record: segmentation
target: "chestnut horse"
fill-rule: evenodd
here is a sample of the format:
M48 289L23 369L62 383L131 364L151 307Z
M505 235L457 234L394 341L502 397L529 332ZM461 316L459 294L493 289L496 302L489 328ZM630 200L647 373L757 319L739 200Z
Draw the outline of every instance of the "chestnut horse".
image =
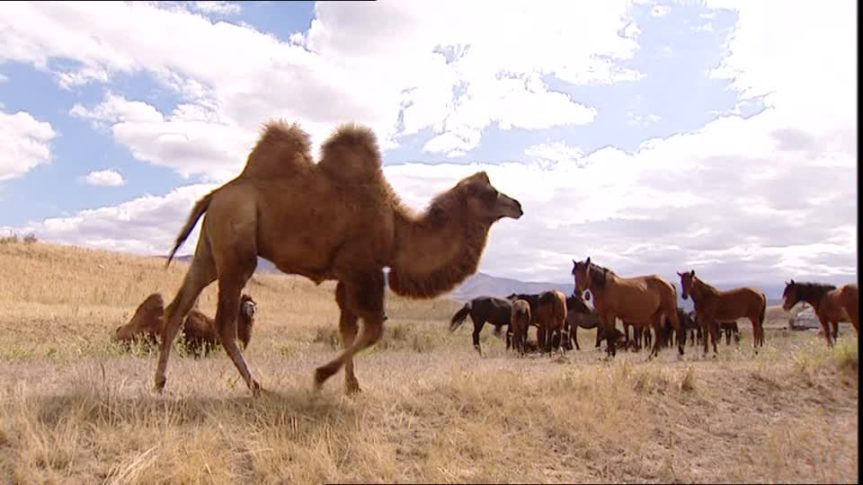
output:
M530 306L532 320L537 326L537 340L540 347L544 352L550 353L554 350L561 350L561 342L570 339L569 329L565 325L567 314L566 297L563 292L556 290L535 294L511 294L508 298L511 302L520 299L527 301Z
M508 328L508 340L512 342L512 347L519 352L520 355L524 355L527 338L528 330L531 320L531 310L528 302L519 298L513 302L511 306L511 322Z
M858 288L856 284L848 284L838 289L835 285L806 282L800 284L792 279L786 286L783 293L783 309L788 311L801 300L812 306L822 326L828 346L832 347L835 340L838 335L838 322L843 321L850 321L859 336L859 312L858 308L859 300ZM832 339L829 328L831 323L833 328L833 335Z
M753 324L753 345L757 353L758 347L763 346L764 338L763 324L766 316L767 299L764 293L756 289L745 287L722 291L699 279L693 270L689 272L678 273L681 280L682 296L686 300L691 294L698 321L702 327L704 354L708 351L707 337L709 332L715 353L719 330L717 322L735 320L742 318L748 318Z
M573 261L572 275L574 276L576 290L582 295L588 289L594 299L594 305L609 335L614 327L616 318L630 322L650 322L653 326L655 336L662 335L663 317L670 319L675 330L680 328L677 310L677 295L675 287L660 276L648 275L624 278L619 276L609 269L591 263L589 256L584 262ZM654 338L654 344L649 359L658 354L662 339ZM615 339L609 339L608 352L611 357L615 355ZM678 344L679 355L684 355L683 345Z

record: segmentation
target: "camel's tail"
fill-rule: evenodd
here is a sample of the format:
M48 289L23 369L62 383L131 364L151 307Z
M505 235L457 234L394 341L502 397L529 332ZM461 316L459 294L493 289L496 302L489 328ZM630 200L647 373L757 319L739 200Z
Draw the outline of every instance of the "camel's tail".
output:
M455 330L464 322L468 315L471 311L472 307L471 302L467 302L459 311L455 313L451 320L451 324L448 330L451 332Z
M187 238L198 220L206 211L211 201L215 191L209 193L196 202L185 224L178 235L174 246L170 253L166 264L166 268L169 266L176 252Z

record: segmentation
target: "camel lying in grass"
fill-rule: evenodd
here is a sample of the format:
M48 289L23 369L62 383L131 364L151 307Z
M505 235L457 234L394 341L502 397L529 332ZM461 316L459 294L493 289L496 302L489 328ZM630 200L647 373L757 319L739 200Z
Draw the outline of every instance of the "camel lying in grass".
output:
M112 340L127 345L137 341L147 345L156 345L161 334L164 321L164 302L160 293L152 293L141 303L128 323L116 328ZM214 320L196 309L192 309L187 316L183 323L183 343L188 350L195 355L207 355L219 342L218 334ZM255 315L257 310L255 301L249 295L243 294L238 318L237 337L245 350L250 342Z

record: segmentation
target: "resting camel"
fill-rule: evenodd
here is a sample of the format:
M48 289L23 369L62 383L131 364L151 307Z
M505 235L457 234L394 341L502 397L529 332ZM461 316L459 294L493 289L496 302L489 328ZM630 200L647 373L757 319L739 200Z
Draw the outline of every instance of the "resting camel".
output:
M681 280L682 296L685 300L691 295L694 303L697 319L702 328L704 355L708 350L707 336L710 335L715 355L718 336L718 321L736 320L740 318L747 318L751 321L753 328L753 343L756 353L759 346L763 346L764 338L763 324L765 319L767 302L765 294L758 290L746 287L733 289L725 291L717 289L698 278L694 270L687 272L677 273Z
M512 341L512 347L519 352L520 355L524 355L528 332L531 320L531 310L528 302L521 299L512 302L511 309L511 322L508 328L508 341Z
M162 296L158 293L152 293L139 306L133 316L127 324L116 328L112 340L126 344L139 340L149 345L155 345L162 330L164 319L164 305ZM183 345L195 355L206 355L217 342L218 338L214 321L194 307L183 321ZM239 318L238 335L244 349L248 346L251 336L254 316L256 312L256 304L250 296L243 294Z
M148 296L136 309L131 319L127 324L117 327L112 337L112 341L128 344L138 340L146 344L153 345L157 342L157 337L160 333L163 325L164 307L164 303L161 294L157 293L153 293Z
M848 284L838 289L835 285L806 282L796 282L792 279L786 286L783 293L783 309L788 311L801 301L808 303L812 306L821 324L828 347L832 347L838 335L838 322L843 321L850 321L859 336L859 292L856 284ZM831 338L830 327L831 323L833 328L833 335Z
M492 224L505 217L519 219L523 213L520 203L495 189L485 172L474 173L433 199L425 212L418 214L403 205L384 177L377 140L370 129L352 124L340 126L322 145L320 161L314 163L308 134L297 125L269 121L248 157L243 171L235 178L206 195L195 204L170 253L167 265L203 215L198 245L181 287L167 308L155 381L157 391L164 389L171 346L181 322L203 289L218 279L218 305L215 319L222 345L253 395L260 394L260 384L254 379L235 340L240 293L257 266L257 256L269 260L283 273L301 275L317 283L336 279L335 299L340 311L339 326L344 350L334 359L315 370L313 381L316 390L344 366L347 393L361 390L354 372L353 355L377 342L383 335L385 282L397 295L415 298L431 298L448 291L476 271ZM384 267L390 268L386 283ZM365 323L359 333L358 319Z
M219 343L219 339L215 321L196 309L192 309L183 323L183 340L187 349L194 355L206 355ZM243 294L241 298L240 312L238 317L237 336L243 349L247 348L251 338L255 315L257 310L256 304L250 296Z

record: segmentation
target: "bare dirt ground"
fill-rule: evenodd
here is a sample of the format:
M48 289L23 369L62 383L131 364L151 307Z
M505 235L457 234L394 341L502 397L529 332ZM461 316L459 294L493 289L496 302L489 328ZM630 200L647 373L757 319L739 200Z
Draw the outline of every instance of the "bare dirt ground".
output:
M337 312L330 283L317 286L302 279L275 275L257 276L246 290L258 301L259 314L247 358L268 393L253 400L223 351L201 360L173 353L164 396L151 391L156 356L141 349L125 354L109 342L110 331L127 320L149 292L160 291L170 300L186 267L181 263L165 271L161 260L49 245L0 244L0 481L14 483L140 483L505 482L714 482L849 483L858 481L858 352L855 331L843 325L839 346L829 351L817 332L789 332L782 309L771 309L765 348L755 355L749 325L741 323L743 339L739 346L721 344L718 357L704 357L691 346L682 360L666 349L651 363L645 353L620 353L611 363L592 347L593 332L578 332L582 348L563 357L532 355L518 359L487 328L482 337L487 356L480 357L470 346L469 322L452 335L446 331L448 320L459 305L445 299L415 303L390 296L385 340L356 359L363 394L345 397L340 373L317 395L310 391L312 371L337 353ZM201 300L202 311L213 315L215 290L210 288Z

